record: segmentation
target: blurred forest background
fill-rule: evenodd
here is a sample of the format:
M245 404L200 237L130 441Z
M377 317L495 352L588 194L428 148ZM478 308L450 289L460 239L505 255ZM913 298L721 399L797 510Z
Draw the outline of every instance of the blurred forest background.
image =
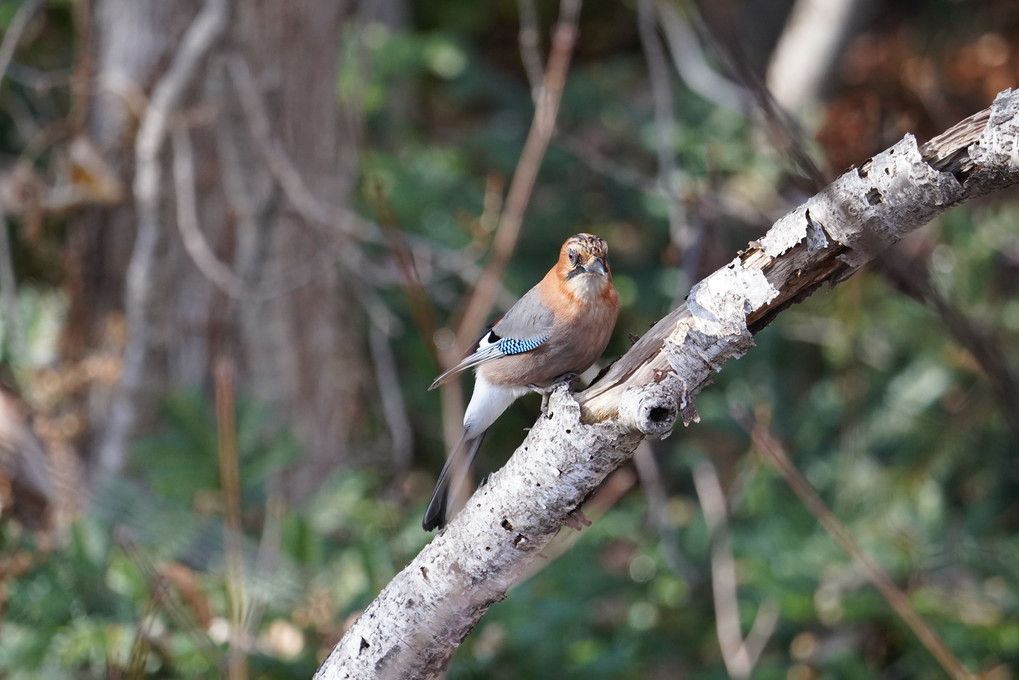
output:
M912 131L923 143L1019 82L1019 5L1012 0L735 0L703 3L636 0L584 3L558 118L518 235L499 226L505 197L531 123L559 3L377 0L9 0L0 3L0 214L0 363L0 678L308 678L356 614L428 540L419 519L462 411L462 394L426 391L444 357L477 328L465 312L475 283L509 263L484 313L499 314L549 269L564 238L585 230L606 237L623 310L605 360L615 357L709 273L818 187L806 157L829 179ZM954 657L972 672L1003 680L1019 674L1019 229L1019 203L1013 190L957 208L842 285L786 311L697 400L701 423L643 447L634 466L612 476L587 513L595 523L487 615L456 654L448 678L725 678L941 678ZM944 643L938 663L761 452L780 445L866 554L879 563ZM492 470L517 446L539 409L535 397L516 404L490 433L479 459ZM761 112L763 83L795 124Z

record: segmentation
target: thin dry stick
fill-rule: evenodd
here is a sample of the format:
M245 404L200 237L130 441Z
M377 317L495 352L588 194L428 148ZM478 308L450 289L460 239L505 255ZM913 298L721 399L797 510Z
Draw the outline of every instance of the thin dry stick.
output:
M244 294L245 283L231 268L218 259L202 233L199 223L195 187L192 146L187 128L182 124L173 126L172 137L173 159L173 174L175 187L177 224L185 250L200 272L219 289L230 297L239 298Z
M265 167L301 219L301 223L312 229L324 247L315 262L307 264L296 271L294 276L280 276L280 282L260 286L263 290L254 297L263 298L274 297L308 284L340 262L358 276L366 279L362 253L356 242L365 240L382 241L378 226L347 209L321 200L313 193L273 132L266 106L247 61L240 54L233 54L226 59L226 67L248 126L248 130Z
M604 176L624 186L649 194L662 196L660 184L654 178L648 177L637 171L617 163L595 149L586 142L557 129L554 134L553 143L574 156L594 172ZM543 76L544 70L537 37L539 33L537 15L533 0L518 0L518 8L521 27L518 36L518 44L534 103L538 105L543 87Z
M247 676L247 658L244 647L246 612L244 578L241 512L241 495L237 445L236 410L234 391L234 372L232 362L224 357L219 357L214 368L215 398L219 462L225 517L223 532L225 563L225 574L231 633L229 642L228 665L228 676L230 680L244 680Z
M492 256L469 301L457 333L457 347L466 347L479 333L489 315L503 275L518 238L524 213L555 126L555 122L577 33L581 0L563 0L560 6L560 15L553 32L552 43L541 96L523 150L508 191L504 209L494 239Z
M534 0L518 0L518 11L520 22L518 37L518 42L522 60L527 78L531 87L532 101L537 105L542 96L544 68L540 54L540 35L536 8Z
M812 156L800 125L779 106L754 66L743 43L734 34L723 27L732 26L734 7L726 3L713 3L702 0L694 0L709 27L715 31L710 36L714 53L722 61L741 83L757 107L771 144L791 160L814 192L821 190L827 183L826 174Z
M751 422L748 414L734 414L744 427L749 432L754 446L782 475L788 485L822 526L861 569L867 578L899 616L910 628L945 671L955 680L974 680L972 676L936 632L926 621L878 563L859 545L847 529L830 509L809 482L793 465L783 447L761 422Z
M176 204L177 224L185 250L198 270L218 289L231 298L260 302L284 296L310 283L333 268L339 256L326 249L313 262L300 264L274 278L249 283L231 267L219 259L202 233L199 221L195 188L192 147L186 124L179 122L173 126L171 138L173 151L173 170ZM240 186L234 186L230 192L232 206L240 212L240 223L252 217L246 206L236 204ZM297 178L294 182L305 192L303 181L286 159L284 161ZM224 160L224 178L230 182L232 163ZM313 210L327 212L324 206L314 205ZM316 221L321 215L316 211L309 218ZM300 196L311 197L309 192ZM301 214L308 220L310 215Z
M737 595L737 577L731 537L729 532L725 496L713 465L705 460L694 468L693 477L697 493L712 542L711 554L712 588L715 607L717 635L725 666L731 677L739 679L749 678L760 656L778 621L778 609L775 601L767 600L761 604L749 634L744 640L741 629Z
M273 133L267 110L247 61L240 54L233 54L226 60L227 70L235 89L252 138L267 170L282 190L287 199L306 224L326 227L351 240L339 246L327 238L319 264L304 266L293 278L282 276L280 281L262 285L263 292L257 292L251 296L260 299L277 296L306 284L339 261L364 279L368 278L359 249L352 247L353 240L384 244L384 237L380 226L345 208L325 202L315 196ZM484 273L458 251L443 251L441 259L449 264L446 268L474 286ZM504 299L509 295L499 281L496 295ZM408 233L407 242L418 244L424 240ZM426 244L431 252L441 250L431 243Z
M162 189L162 152L165 147L170 119L178 107L187 89L197 76L201 63L227 27L232 4L229 0L207 0L185 35L170 67L155 86L143 116L135 143L135 164L134 197L139 220L125 285L125 318L128 334L124 355L121 381L113 399L98 455L96 472L100 477L119 471L126 458L126 447L135 424L137 399L144 377L148 355L149 330L148 309L152 293L153 267L161 231Z
M634 463L641 486L644 491L648 508L648 521L656 531L664 558L669 567L692 588L699 582L700 576L692 564L688 561L679 545L676 531L668 525L666 514L667 510L668 496L651 444L645 439L638 447L634 454Z
M662 29L668 43L674 66L685 84L693 91L706 100L733 111L745 111L749 102L746 94L741 87L718 72L709 64L691 22L671 0L660 0L656 4ZM685 2L687 11L696 11Z
M380 182L373 180L368 193L383 237L399 276L400 284L410 305L412 318L421 337L434 338L438 325L431 300L421 282L407 238ZM433 352L433 357L438 362L438 355L434 344L429 344L428 349Z
M384 418L390 433L393 462L398 471L405 472L411 466L413 451L413 434L402 393L395 356L387 333L376 323L371 323L369 330L369 345L379 389Z
M658 182L668 208L669 230L671 241L685 254L692 248L696 251L695 236L686 221L685 210L677 196L673 184L675 177L675 131L676 125L673 108L673 94L666 62L665 51L658 36L655 6L655 0L638 0L638 32L647 64L653 99L658 167ZM691 277L694 273L687 268L686 276L681 278L680 289L685 291L686 285L682 279Z
M266 168L276 181L291 204L307 224L331 228L341 235L357 239L364 238L362 233L369 224L350 211L320 201L307 185L302 176L274 135L266 107L247 61L238 53L227 58L227 69L236 92L253 140ZM332 242L326 239L329 248L337 247Z

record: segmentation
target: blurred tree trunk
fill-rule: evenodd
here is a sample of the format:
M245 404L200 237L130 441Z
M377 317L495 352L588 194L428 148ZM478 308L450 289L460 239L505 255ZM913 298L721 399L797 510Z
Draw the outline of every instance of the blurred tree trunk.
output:
M356 393L365 382L366 351L358 339L360 318L349 277L328 255L342 247L341 235L303 221L268 170L250 125L250 105L242 103L234 66L245 61L268 118L272 142L287 156L315 198L328 205L345 207L356 179L355 137L338 108L336 93L342 31L350 6L335 0L245 0L235 3L225 32L204 60L169 123L171 131L163 152L159 234L149 278L152 292L146 314L149 331L142 380L136 394L126 394L138 415L128 433L143 430L152 420L159 399L179 386L208 384L214 359L225 355L236 363L240 388L273 407L279 424L293 427L305 449L300 463L288 476L286 490L292 499L303 498L329 470L345 461L357 412ZM128 187L133 184L136 134L155 84L165 75L203 3L193 0L94 0L88 20L89 44L81 51L91 70L85 130ZM126 337L123 319L125 280L140 215L131 200L111 208L91 208L72 222L71 262L75 272L65 354L74 361L99 348L121 349ZM223 293L185 247L179 228L173 162L181 159L179 144L189 141L193 159L193 195L199 228L212 254L244 283L241 295ZM116 390L93 385L84 405L93 432L83 445L87 464L106 473L118 473L127 462L126 446L98 456Z

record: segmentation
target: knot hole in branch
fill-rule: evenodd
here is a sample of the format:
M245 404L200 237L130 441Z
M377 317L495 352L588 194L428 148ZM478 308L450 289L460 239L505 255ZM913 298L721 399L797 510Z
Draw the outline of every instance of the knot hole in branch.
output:
M648 414L648 417L652 422L659 423L666 421L670 419L674 420L676 415L667 408L660 406L655 407L652 407Z
M674 428L679 409L675 396L663 385L646 385L641 387L632 387L625 392L621 401L619 416L623 424L648 436L660 436L668 434Z

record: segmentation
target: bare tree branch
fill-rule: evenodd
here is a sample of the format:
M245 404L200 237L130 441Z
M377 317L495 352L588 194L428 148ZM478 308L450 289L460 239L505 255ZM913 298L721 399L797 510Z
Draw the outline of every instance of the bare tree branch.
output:
M684 207L676 192L675 141L676 125L673 108L673 95L663 46L659 38L655 7L656 0L638 0L638 31L647 64L653 99L658 167L658 183L667 206L670 240L683 255L684 266L679 276L677 296L685 291L696 269L695 262L687 262L693 254L695 260L700 250L695 233L687 221Z
M185 251L197 268L217 289L234 299L261 302L286 295L308 284L334 267L340 255L327 248L315 261L297 266L270 279L258 281L247 281L217 257L202 232L199 220L195 188L193 153L189 135L185 124L175 124L171 134L173 153L172 166L175 192L177 224ZM224 168L230 168L229 163L224 161ZM243 212L240 219L245 219Z
M196 75L202 62L227 27L232 5L231 0L207 0L187 31L171 65L153 89L136 137L134 194L138 220L135 242L127 272L125 303L125 317L128 333L121 380L112 402L109 417L99 450L96 471L102 477L123 467L127 444L135 424L137 395L145 373L149 339L148 308L152 292L152 266L161 231L162 189L163 180L161 158L168 134L170 119Z
M859 544L845 526L831 510L806 478L795 467L782 447L762 423L747 422L743 424L751 435L754 446L782 475L788 485L827 532L851 558L896 613L909 627L925 647L953 680L971 680L975 677L970 674L951 650L911 603L909 599L894 583L887 573ZM743 420L749 421L749 416Z
M410 467L413 453L413 433L400 386L399 374L389 336L380 324L372 322L369 329L369 346L381 398L383 415L390 433L394 466L397 471L404 472Z
M574 156L592 170L620 184L642 192L663 197L663 188L657 180L618 163L596 150L584 140L557 129L551 142ZM537 15L533 0L518 0L518 10L521 24L518 39L522 60L535 104L539 103L543 89L543 70L542 59L539 51Z
M767 87L774 95L776 103L785 110L799 114L815 102L819 92L826 83L830 72L846 41L847 35L854 26L854 19L865 12L862 0L796 0L773 52L767 71Z
M235 54L227 58L227 67L251 133L251 139L255 142L266 167L279 184L284 193L301 216L311 225L333 225L332 211L315 197L294 165L284 151L273 132L268 113L248 63L242 56ZM350 226L342 223L341 230L346 230Z
M769 138L770 143L788 158L806 181L809 190L818 191L826 184L828 178L810 154L800 125L777 104L774 97L754 67L744 44L730 28L736 23L735 6L729 3L713 3L700 0L687 0L692 10L695 5L698 11L698 26L711 45L715 54L742 85L747 105L755 104ZM667 0L663 0L662 8L666 7Z
M747 94L741 87L713 69L709 64L701 47L691 23L680 11L671 0L657 0L656 4L663 31L669 45L673 63L680 76L689 88L707 100L725 108L735 111L746 111L749 102Z
M544 70L543 61L540 55L540 37L537 13L534 0L518 0L518 12L520 20L520 26L518 36L519 49L527 78L531 87L532 101L537 105L541 99L544 85Z
M591 170L623 186L654 196L663 196L661 187L656 177L650 176L619 163L598 150L581 138L559 131L555 137L554 142L556 146L568 152L582 162Z
M658 536L663 556L667 565L692 589L701 578L696 569L685 556L679 544L675 528L668 525L667 510L668 497L653 450L649 442L645 439L634 452L634 465L647 502L648 522L655 530Z
M321 680L348 678L431 678L447 666L455 649L492 604L500 599L611 472L628 460L643 437L668 433L681 416L685 424L698 418L690 400L725 362L743 355L753 346L753 334L791 303L803 299L825 282L838 283L895 241L963 201L1019 183L1019 93L1005 92L988 108L919 149L911 135L852 170L782 219L734 260L695 286L686 304L663 319L594 385L574 398L564 387L552 393L547 416L539 419L506 465L475 493L462 512L393 579L350 628L315 675Z
M557 128L554 132L552 143L574 156L594 172L622 185L641 192L670 200L659 177L651 177L619 163L600 152L585 140ZM533 0L518 0L518 11L521 23L518 40L521 57L532 94L533 101L537 105L540 101L544 86L542 58L539 51L537 15Z
M185 250L202 274L225 294L238 299L244 295L245 283L231 268L217 258L201 231L196 203L193 155L189 132L184 125L174 125L172 132L173 162L172 166L175 190L177 223Z
M704 516L712 541L711 556L712 586L715 608L717 633L724 664L730 676L739 680L750 677L764 647L773 632L778 619L778 607L776 602L768 600L761 603L748 636L744 639L741 631L737 593L737 576L731 536L728 527L728 515L726 498L713 465L707 460L694 467L693 478Z

